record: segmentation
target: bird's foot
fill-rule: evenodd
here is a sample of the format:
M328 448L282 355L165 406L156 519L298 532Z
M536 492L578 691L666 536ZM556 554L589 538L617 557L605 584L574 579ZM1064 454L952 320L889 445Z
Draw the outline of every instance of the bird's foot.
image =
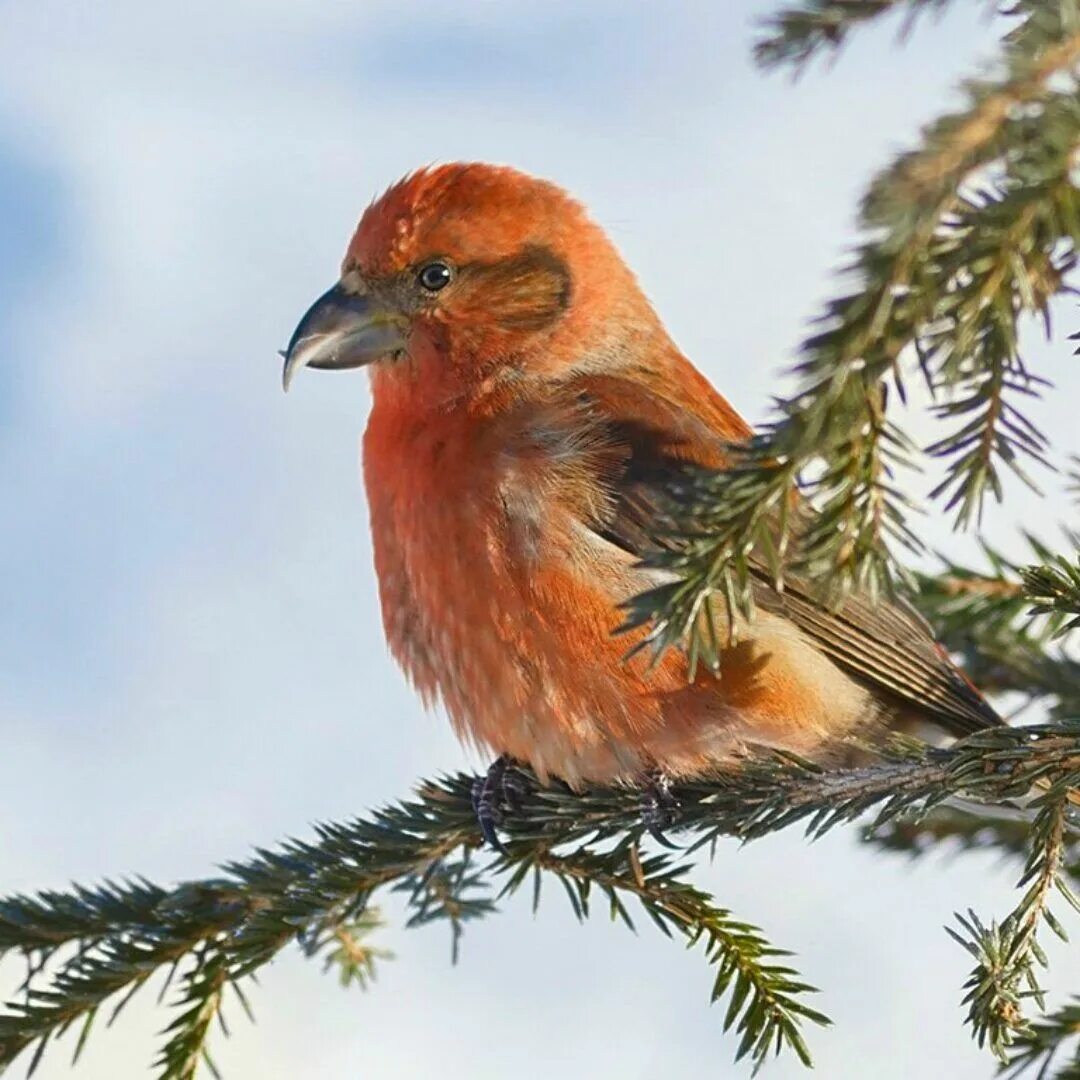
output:
M672 781L670 777L660 769L655 769L647 773L643 781L641 797L641 809L642 821L646 830L653 839L662 846L674 850L681 850L665 836L664 831L676 823L679 804L671 792Z
M472 791L472 804L484 840L502 854L507 850L499 838L496 829L504 822L506 811L519 809L526 789L523 779L513 768L513 759L507 755L502 755L493 762L485 776L474 781Z

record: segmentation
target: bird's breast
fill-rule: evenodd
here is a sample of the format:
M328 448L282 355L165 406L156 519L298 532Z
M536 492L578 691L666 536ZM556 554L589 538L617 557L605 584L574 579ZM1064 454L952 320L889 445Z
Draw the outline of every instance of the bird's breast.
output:
M563 439L557 430L456 415L433 415L422 422L375 405L364 441L364 465L384 626L391 650L427 702L442 701L458 733L478 746L528 762L538 771L575 783L633 777L657 763L673 773L696 773L738 755L749 740L810 753L841 715L852 722L868 713L865 695L786 621L761 613L752 638L729 651L720 680L703 671L691 680L684 655L673 649L651 667L644 656L627 663L628 638L613 634L623 619L619 603L655 584L631 556L589 526L604 503L602 449L579 435Z
M604 731L639 729L658 722L658 704L626 691L625 643L610 636L621 620L614 594L631 592L631 559L589 550L590 535L568 504L592 497L581 461L550 440L514 437L500 423L443 415L419 423L375 407L364 440L364 466L384 627L393 654L427 701L442 700L459 734L481 746L531 762L537 769L572 779L585 773L628 774L640 766L630 740L612 740ZM590 755L605 757L603 768L587 766Z

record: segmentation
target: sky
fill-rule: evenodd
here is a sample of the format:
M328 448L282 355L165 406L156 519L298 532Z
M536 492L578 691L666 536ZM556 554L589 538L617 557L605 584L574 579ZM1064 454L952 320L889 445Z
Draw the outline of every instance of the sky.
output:
M276 353L311 300L331 284L358 213L388 184L417 165L460 158L506 162L556 180L582 198L620 246L683 349L750 420L763 420L808 321L835 287L859 193L874 169L911 141L993 43L992 28L965 8L897 45L895 23L862 36L833 67L792 80L759 74L748 60L754 22L772 3L474 0L441 6L404 0L193 0L182 6L115 0L80 6L44 0L5 7L0 49L0 568L0 723L5 804L0 892L141 873L164 882L212 874L220 862L408 794L419 777L486 764L457 746L443 717L423 713L383 645L357 460L369 398L364 376L303 376L286 399ZM216 1038L213 1054L227 1076L267 1079L551 1077L747 1076L709 1003L705 963L642 926L638 936L598 919L580 927L553 893L534 919L524 898L468 931L455 968L444 928L382 933L395 955L369 994L347 991L291 952L275 963L252 993L258 1025L233 1012L230 1039ZM974 1080L994 1071L961 1025L960 991L970 960L942 931L956 909L1003 915L1012 905L1015 869L982 855L909 861L861 850L850 831L809 845L796 833L722 848L694 879L791 950L837 1026L809 1033L821 1076L836 1080L932 1075ZM146 999L92 1038L75 1073L67 1046L46 1056L37 1077L145 1078L167 1016ZM1067 343L1032 343L1032 361L1059 385L1036 410L1062 451L1075 450L1076 379ZM1018 522L1049 534L1063 510L1058 484L1042 500L1011 487L1009 507L986 515L987 536L1015 550ZM969 551L934 512L915 525L934 546ZM1080 960L1057 948L1051 986L1080 987ZM793 1060L769 1066L771 1080L805 1075Z

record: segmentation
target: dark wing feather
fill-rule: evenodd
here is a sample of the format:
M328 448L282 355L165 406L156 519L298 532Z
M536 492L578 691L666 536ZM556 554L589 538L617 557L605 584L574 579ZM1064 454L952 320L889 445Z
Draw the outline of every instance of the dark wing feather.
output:
M786 578L783 593L774 588L764 562L755 567L754 600L762 609L788 617L836 663L865 684L956 735L965 735L1003 722L936 641L929 626L915 610L903 601L873 603L859 594L848 598L838 611L816 601L812 587L797 578ZM643 556L657 548L656 527L663 518L666 490L691 467L720 467L724 441L697 408L666 399L656 387L651 395L635 387L641 405L636 408L633 390L609 378L591 380L591 387L578 397L618 450L619 474L610 478L613 497L603 520L592 523L595 531L632 554Z
M873 603L857 595L848 598L839 610L829 610L816 601L804 582L787 577L784 592L779 594L771 585L763 567L754 589L755 602L763 609L785 615L818 644L831 659L864 682L889 693L894 699L925 712L927 717L955 735L966 735L1003 722L938 644L921 616L902 601Z

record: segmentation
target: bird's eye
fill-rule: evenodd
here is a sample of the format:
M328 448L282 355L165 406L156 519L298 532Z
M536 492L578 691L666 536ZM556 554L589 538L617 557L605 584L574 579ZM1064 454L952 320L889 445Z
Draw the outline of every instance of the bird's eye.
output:
M430 292L437 292L444 288L450 281L452 277L452 271L446 263L436 261L427 264L420 269L417 276L418 283L426 290Z

